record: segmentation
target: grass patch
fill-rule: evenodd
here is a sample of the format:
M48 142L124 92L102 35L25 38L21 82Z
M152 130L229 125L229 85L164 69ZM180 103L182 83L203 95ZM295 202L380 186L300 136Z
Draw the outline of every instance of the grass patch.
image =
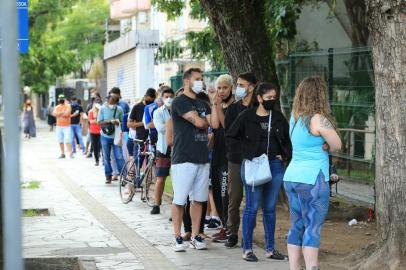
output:
M365 170L357 170L351 169L349 175L347 170L338 168L337 171L339 176L342 176L347 177L357 182L361 182L369 184L373 184L375 179L373 172Z
M45 216L49 216L50 214L48 209L24 209L22 210L23 214L23 217L28 217Z
M36 189L40 188L40 182L38 181L30 181L28 182L24 182L21 184L21 188L24 189Z
M166 179L165 184L164 192L168 194L173 194L173 190L172 181L170 176L169 175Z

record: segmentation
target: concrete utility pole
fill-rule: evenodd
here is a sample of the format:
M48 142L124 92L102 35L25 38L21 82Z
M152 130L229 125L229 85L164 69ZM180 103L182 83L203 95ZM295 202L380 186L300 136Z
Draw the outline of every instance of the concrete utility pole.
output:
M17 19L16 0L2 0L0 4L0 24L2 41L1 42L1 73L3 94L4 114L4 125L3 132L5 158L1 158L3 162L1 170L3 182L2 192L3 220L3 247L4 265L3 269L8 270L23 270L22 254L21 227L21 213L20 186L20 168L19 164L20 148L19 118L19 76L17 36Z

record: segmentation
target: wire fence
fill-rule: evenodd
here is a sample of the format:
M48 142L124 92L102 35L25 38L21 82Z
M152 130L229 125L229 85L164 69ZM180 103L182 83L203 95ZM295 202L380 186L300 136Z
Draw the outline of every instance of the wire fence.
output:
M361 48L331 49L314 52L292 53L287 59L277 62L277 69L281 87L281 97L284 110L288 115L292 105L296 87L307 76L320 76L324 78L327 84L329 99L333 114L337 123L343 143L343 151L333 156L340 175L348 179L372 184L375 178L374 174L375 156L375 115L374 106L375 102L374 77L372 64L371 49L367 47Z

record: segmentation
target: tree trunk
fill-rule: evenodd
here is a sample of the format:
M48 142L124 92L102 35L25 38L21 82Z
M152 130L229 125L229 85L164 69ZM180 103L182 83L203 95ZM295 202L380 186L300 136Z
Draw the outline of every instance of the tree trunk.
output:
M267 81L279 85L274 62L272 56L271 42L266 29L264 15L264 0L200 0L201 4L205 10L208 16L221 45L225 62L232 76L236 78L239 73L248 72L254 73L260 81Z
M360 263L358 269L375 269L386 270L405 269L406 259L406 120L406 2L402 0L369 0L367 10L370 31L373 50L373 61L375 77L376 120L376 209L378 232L377 246L375 252L371 254L368 259Z

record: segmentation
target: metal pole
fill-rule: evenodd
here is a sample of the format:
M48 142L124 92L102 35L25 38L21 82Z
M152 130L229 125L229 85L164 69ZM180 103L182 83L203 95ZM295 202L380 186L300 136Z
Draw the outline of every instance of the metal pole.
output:
M3 179L3 218L3 230L4 270L19 270L23 269L21 239L21 210L20 191L19 140L20 137L18 115L19 117L19 72L17 42L17 13L15 0L2 0L0 6L0 21L2 41L1 63L2 71L1 73L3 86L4 116L4 150L6 158L3 161L2 167Z

